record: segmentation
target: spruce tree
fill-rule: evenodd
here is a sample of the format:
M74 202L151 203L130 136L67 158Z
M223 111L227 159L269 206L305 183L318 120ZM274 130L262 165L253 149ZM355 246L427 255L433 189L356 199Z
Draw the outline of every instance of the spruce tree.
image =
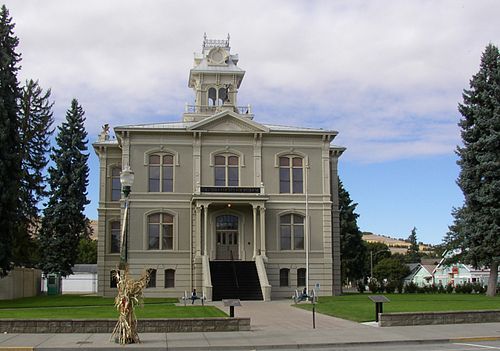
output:
M352 202L349 194L344 188L340 178L338 182L340 229L341 253L341 261L342 279L344 282L357 280L363 278L365 273L364 268L364 264L366 257L366 249L362 239L362 234L357 225L357 219L359 216L355 211L357 204Z
M63 277L72 273L72 267L75 263L78 251L78 245L81 237L86 235L86 219L83 213L84 207L88 204L86 188L88 183L87 148L87 134L84 127L84 111L74 98L66 115L66 120L58 129L58 134L56 138L57 147L52 148L51 158L54 164L49 170L49 183L51 190L50 196L45 211L39 238L39 243L41 251L41 261L40 266L44 273L60 273Z
M463 103L458 105L462 117L459 123L463 145L457 147L458 163L461 169L457 182L464 195L464 205L462 210L455 215L459 225L455 229L460 232L456 237L463 237L464 257L467 262L477 267L484 266L490 268L487 294L491 296L496 295L496 290L500 257L500 83L500 55L497 47L491 44L486 47L482 56L479 70L470 81L470 89L463 89Z
M17 228L20 173L19 142L18 129L18 100L20 96L20 90L18 86L17 74L21 57L16 51L18 40L13 31L15 26L4 4L0 10L0 276L6 275L12 266L12 247Z
M36 247L33 238L39 224L39 212L38 205L42 198L46 195L44 170L48 162L47 155L50 150L49 136L53 133L52 125L53 121L52 112L53 103L50 102L50 89L44 92L37 81L29 80L23 88L20 102L19 123L21 170L20 203L19 211L21 216L18 225L18 233L14 242L14 262L19 265L32 266L35 260Z
M409 241L410 245L407 250L406 257L407 262L410 263L419 263L421 262L421 258L419 252L419 246L417 240L416 227L413 227L413 228L408 238L408 243Z

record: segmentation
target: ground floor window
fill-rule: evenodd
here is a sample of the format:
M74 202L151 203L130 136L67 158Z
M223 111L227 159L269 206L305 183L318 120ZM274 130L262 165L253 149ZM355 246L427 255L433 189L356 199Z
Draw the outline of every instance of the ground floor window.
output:
M115 270L112 270L110 273L110 288L117 288L117 275L119 272Z
M155 288L156 286L156 269L148 269L149 277L149 279L148 283L147 288Z
M174 288L175 286L175 270L171 269L167 269L166 271L165 269L165 288Z
M299 268L297 271L297 286L306 286L306 269L304 268Z
M285 287L289 286L289 272L290 270L286 268L282 268L281 270L280 268L280 287Z

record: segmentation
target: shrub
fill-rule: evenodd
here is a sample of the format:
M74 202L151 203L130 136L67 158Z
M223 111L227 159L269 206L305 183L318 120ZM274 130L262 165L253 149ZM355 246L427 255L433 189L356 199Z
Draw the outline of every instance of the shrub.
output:
M366 289L363 280L361 280L357 282L357 289L359 293L364 293L365 289Z
M432 293L437 293L438 291L438 286L437 286L434 284L433 284L429 286L429 292Z
M399 294L403 293L404 289L404 285L402 281L399 281L397 284L397 290Z
M454 288L453 287L451 284L447 284L446 289L445 288L446 293L453 293Z
M395 292L397 286L397 282L391 281L392 282L388 282L385 287L385 291L389 294L391 294Z
M405 289L405 293L416 293L418 289L417 285L413 282L409 282L411 283L406 284Z
M371 279L368 285L370 292L375 293L377 293L378 292L380 287L376 279Z
M445 287L441 284L439 284L437 288L437 292L441 294L446 293L446 291Z

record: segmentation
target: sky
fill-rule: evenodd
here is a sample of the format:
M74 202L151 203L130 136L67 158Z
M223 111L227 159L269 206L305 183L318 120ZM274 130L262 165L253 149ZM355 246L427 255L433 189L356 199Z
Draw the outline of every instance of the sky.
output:
M37 78L44 89L51 88L56 125L63 121L72 98L77 98L86 112L86 128L89 134L90 174L88 193L91 202L85 210L89 218L97 218L98 194L98 160L91 147L103 124L117 125L174 121L180 121L185 103L193 103L194 96L187 83L194 52L200 52L204 33L211 39L225 39L230 32L231 52L239 54L239 66L247 72L239 91L239 105L252 104L256 122L322 128L340 132L333 143L347 148L339 162L339 175L352 200L357 203L358 223L361 230L405 239L416 226L418 241L439 244L452 222L451 209L462 204L463 196L455 182L459 172L454 151L460 143L458 103L473 74L478 71L481 54L489 43L499 45L499 27L500 1L467 0L415 1L312 1L270 0L236 1L74 0L3 0L16 24L15 33L20 41L18 50L22 55L20 81Z

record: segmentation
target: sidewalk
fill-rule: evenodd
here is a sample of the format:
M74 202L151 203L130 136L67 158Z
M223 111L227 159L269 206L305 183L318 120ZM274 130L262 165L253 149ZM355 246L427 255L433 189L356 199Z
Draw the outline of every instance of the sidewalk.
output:
M235 309L235 316L251 318L251 331L243 332L170 333L157 333L140 334L142 344L121 346L109 341L110 335L106 334L0 334L0 349L15 347L17 351L23 346L28 350L111 350L138 349L145 350L177 350L181 351L196 350L250 350L268 348L294 349L313 346L323 347L365 343L379 343L444 342L466 338L493 338L500 341L500 323L470 324L380 328L371 324L361 324L319 314L316 314L316 329L312 329L312 313L307 311L290 306L290 301L257 302L244 301L241 307ZM220 303L213 303L222 309Z

